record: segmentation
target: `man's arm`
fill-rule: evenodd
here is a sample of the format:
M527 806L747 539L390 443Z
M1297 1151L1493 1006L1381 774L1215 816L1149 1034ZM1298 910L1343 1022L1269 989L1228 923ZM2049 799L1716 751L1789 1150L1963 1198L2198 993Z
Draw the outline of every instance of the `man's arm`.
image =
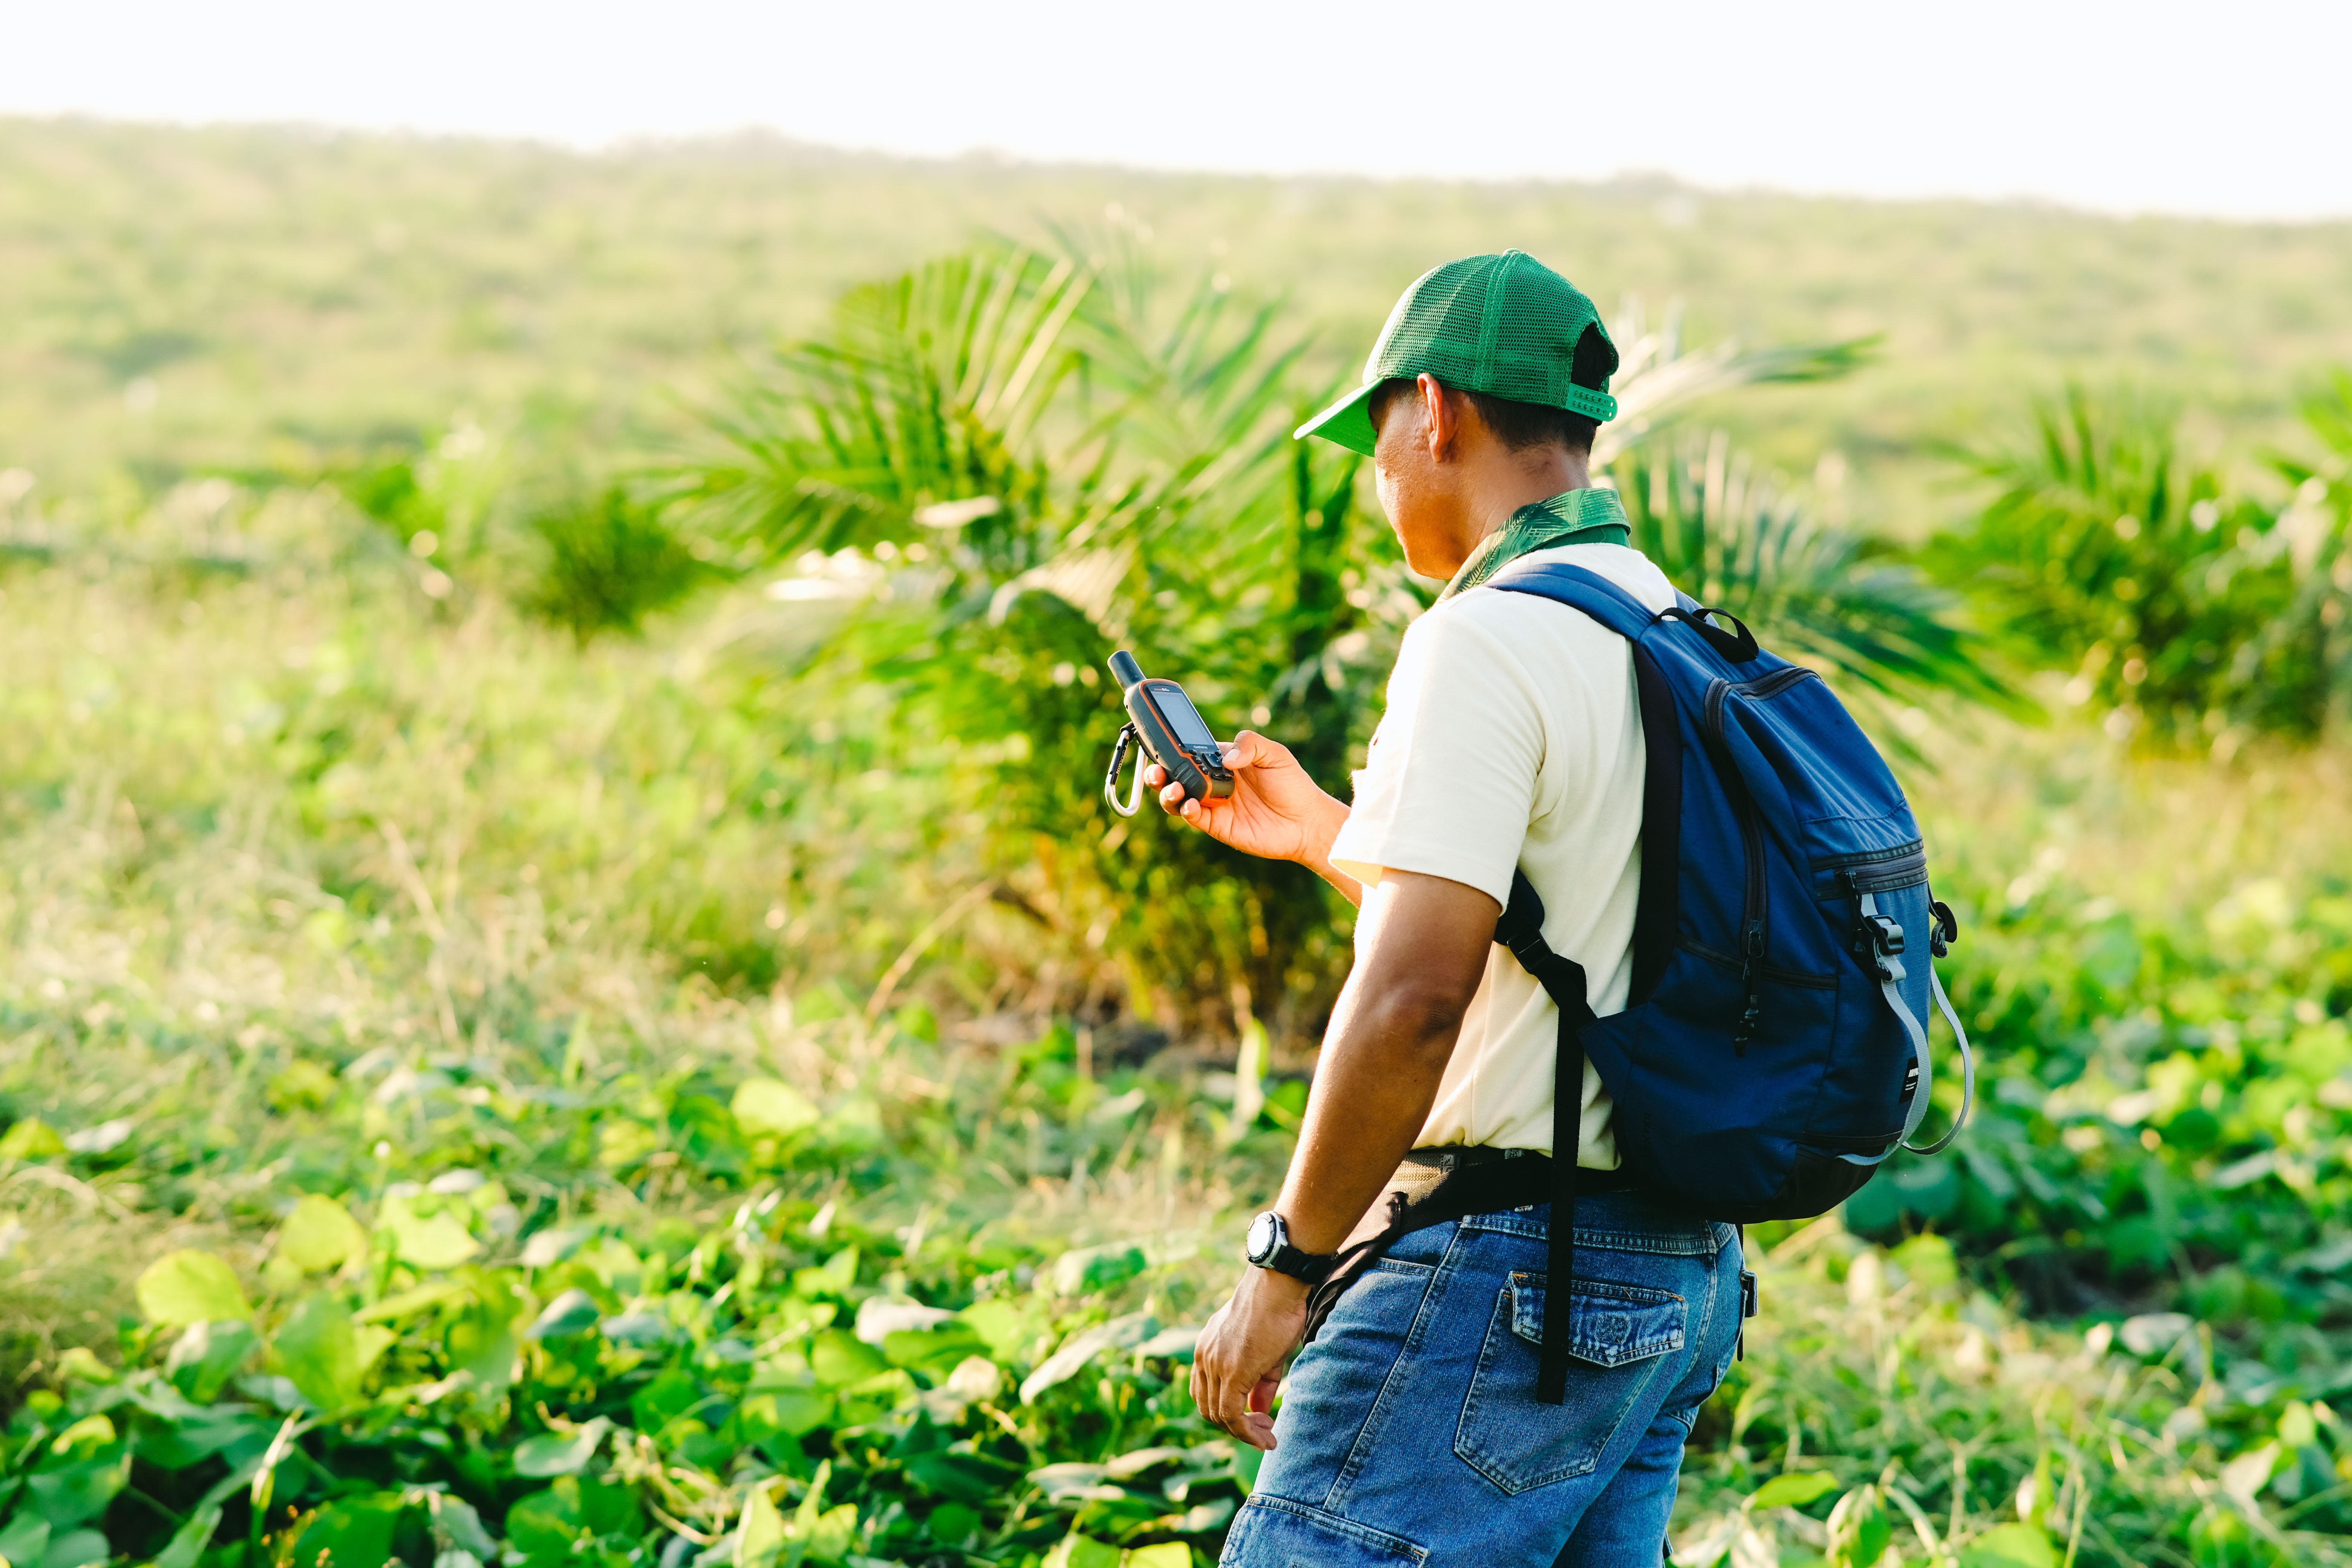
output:
M1438 877L1391 872L1364 895L1357 928L1356 959L1328 1029L1300 1137L1277 1205L1296 1246L1310 1253L1334 1252L1385 1186L1424 1123L1455 1043L1462 1017L1482 978L1500 906L1486 892ZM1210 1321L1199 1342L1192 1379L1194 1399L1209 1421L1264 1450L1274 1447L1270 1405L1281 1369L1303 1333L1307 1286L1286 1276L1253 1268L1245 1270L1232 1300Z

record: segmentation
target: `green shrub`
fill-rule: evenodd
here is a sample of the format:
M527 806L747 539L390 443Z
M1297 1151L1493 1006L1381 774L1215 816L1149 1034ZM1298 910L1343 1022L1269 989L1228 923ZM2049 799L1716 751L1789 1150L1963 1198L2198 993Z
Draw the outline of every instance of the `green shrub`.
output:
M2342 482L2303 469L2295 501L2283 511L2226 492L2220 474L2182 459L2170 418L2123 402L2103 405L2077 387L2038 411L2032 444L1969 459L2000 493L1970 528L1938 540L1927 555L1940 577L1964 593L2024 665L2065 676L2064 702L2106 712L2109 732L2160 746L2216 745L2226 756L2252 733L2309 739L2324 728L2347 649L2341 626L2352 569L2343 569L2347 501ZM2324 437L2331 427L2315 414L2312 426Z
M569 631L582 643L605 632L636 633L649 614L669 607L719 574L695 555L656 509L642 502L616 485L592 498L542 511L529 521L540 550L529 580L516 597L525 609Z

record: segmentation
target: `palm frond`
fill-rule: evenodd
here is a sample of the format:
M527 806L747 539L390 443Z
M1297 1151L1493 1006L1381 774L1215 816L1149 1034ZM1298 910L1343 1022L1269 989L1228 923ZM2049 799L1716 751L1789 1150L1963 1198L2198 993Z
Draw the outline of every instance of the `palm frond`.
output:
M1953 601L1867 537L1807 520L1790 494L1763 475L1718 432L1707 438L1621 454L1611 470L1633 528L1633 542L1688 594L1738 616L1780 653L1825 668L1843 688L1908 699L1939 689L1994 701L2004 698L1951 614Z
M1683 407L1707 395L1755 384L1817 382L1840 378L1866 364L1874 356L1879 339L1866 338L1743 350L1733 339L1694 352L1683 345L1679 309L1671 310L1657 329L1648 327L1640 300L1631 297L1621 307L1615 325L1621 364L1610 382L1620 409L1616 419L1601 426L1591 457L1595 466L1606 466Z

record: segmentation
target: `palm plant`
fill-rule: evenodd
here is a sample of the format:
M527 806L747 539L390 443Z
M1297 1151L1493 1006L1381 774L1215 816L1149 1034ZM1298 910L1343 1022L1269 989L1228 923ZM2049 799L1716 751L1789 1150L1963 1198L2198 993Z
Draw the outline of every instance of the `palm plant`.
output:
M1307 742L1311 761L1336 772L1356 725L1351 687L1287 678L1352 616L1341 587L1353 469L1289 447L1298 344L1276 334L1272 307L1244 308L1206 281L1168 304L1156 277L1131 256L1054 258L1006 247L953 257L847 296L827 337L786 350L715 419L726 453L684 476L708 528L740 562L798 561L780 616L831 616L835 642L854 645L860 667L895 681L910 716L1004 759L989 769L997 858L1034 909L1126 962L1131 1001L1148 1016L1167 977L1192 1007L1311 1005L1324 968L1308 950L1338 940L1319 883L1298 868L1241 858L1193 835L1113 822L1100 802L1101 767L1123 715L1100 666L1113 646L1131 647L1149 668L1179 671L1213 719L1244 693ZM845 572L835 558L852 551L876 571ZM845 595L866 598L861 614L839 616Z
M2121 401L2099 402L2077 386L2037 410L2032 440L2014 447L1961 456L1998 493L1970 528L1938 542L1929 558L1946 580L1967 588L2020 662L2067 676L2064 700L2107 710L2109 731L2173 745L2205 739L2229 751L2250 731L2310 736L2324 723L2345 587L2335 580L2345 532L2342 512L2328 510L2326 476L2289 467L2299 498L2284 513L2224 493L2221 475L2181 458L2169 413Z
M1385 528L1367 527L1355 458L1286 433L1330 393L1297 376L1301 343L1279 332L1274 306L1244 307L1213 281L1175 292L1134 252L1067 246L1057 255L999 247L950 258L847 295L825 337L784 350L713 416L723 452L679 476L709 535L742 566L793 562L774 612L893 684L911 734L955 735L989 763L994 861L1029 906L1118 965L1139 1012L1171 999L1196 1017L1228 1007L1311 1028L1342 967L1344 910L1303 870L1234 856L1198 836L1110 819L1099 798L1099 769L1123 715L1099 668L1113 646L1133 647L1147 668L1178 674L1221 731L1253 726L1286 742L1331 788L1367 734L1397 639L1430 600ZM1837 667L1886 689L1967 679L1931 597L1888 563L1864 566L1859 541L1800 525L1752 484L1679 479L1622 445L1607 454L1661 563ZM1853 367L1864 344L1685 353L1675 324L1647 331L1634 311L1617 386L1637 440L1696 396L1756 381L1822 379Z

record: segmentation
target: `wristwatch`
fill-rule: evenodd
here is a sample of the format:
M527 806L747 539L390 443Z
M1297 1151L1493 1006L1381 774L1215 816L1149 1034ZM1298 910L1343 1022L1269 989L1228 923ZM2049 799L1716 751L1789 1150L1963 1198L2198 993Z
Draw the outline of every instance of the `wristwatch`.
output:
M1288 1276L1311 1285L1319 1284L1328 1276L1337 1261L1338 1254L1309 1254L1292 1245L1286 1222L1280 1215L1268 1211L1258 1214L1250 1224L1245 1247L1245 1260L1253 1266Z

